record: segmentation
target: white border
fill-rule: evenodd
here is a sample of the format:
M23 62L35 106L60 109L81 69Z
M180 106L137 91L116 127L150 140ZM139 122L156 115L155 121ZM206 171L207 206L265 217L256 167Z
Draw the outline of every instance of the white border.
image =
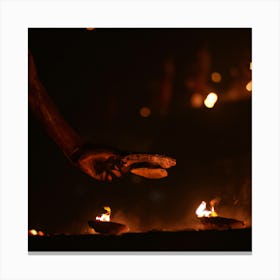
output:
M144 1L140 2L116 1L12 1L1 1L1 151L1 240L0 279L152 279L279 279L279 183L279 33L279 1ZM88 26L99 27L253 27L253 208L253 255L129 255L28 255L27 250L27 78L27 27L86 27Z

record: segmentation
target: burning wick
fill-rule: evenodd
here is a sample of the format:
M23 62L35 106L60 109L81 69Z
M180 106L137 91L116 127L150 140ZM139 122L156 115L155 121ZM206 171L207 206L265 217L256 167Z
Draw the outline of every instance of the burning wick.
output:
M107 212L106 213L101 215L102 216L97 216L96 219L97 220L104 222L108 222L110 221L111 209L109 206L104 206L104 208Z
M211 207L211 211L207 210L206 209L206 203L207 202L203 201L202 202L196 210L196 215L199 217L215 217L219 215L215 212L214 206Z

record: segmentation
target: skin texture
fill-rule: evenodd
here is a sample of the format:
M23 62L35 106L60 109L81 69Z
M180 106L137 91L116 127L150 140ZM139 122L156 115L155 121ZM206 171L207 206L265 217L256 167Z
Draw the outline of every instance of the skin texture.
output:
M129 172L146 178L157 179L168 176L166 169L176 165L176 161L172 158L156 154L152 154L126 153L115 149L101 148L95 145L86 143L82 137L76 133L68 123L64 119L50 98L45 87L40 82L33 57L29 50L28 57L29 64L28 75L28 95L29 107L36 117L69 160L82 171L97 180L104 181L110 181L115 178L119 178Z

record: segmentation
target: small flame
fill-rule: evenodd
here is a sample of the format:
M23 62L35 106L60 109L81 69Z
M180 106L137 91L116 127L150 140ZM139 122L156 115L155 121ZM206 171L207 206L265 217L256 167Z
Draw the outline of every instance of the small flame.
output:
M110 221L111 209L109 206L104 206L104 208L107 212L101 215L102 216L97 216L96 219L97 220L104 222L108 222Z
M215 217L219 215L215 212L214 206L211 207L211 211L207 210L206 209L206 202L204 201L202 201L198 208L196 210L196 215L199 217Z
M44 232L39 230L40 231L38 231L34 229L30 229L29 231L28 229L28 235L31 236L43 236L46 234Z
M28 231L29 235L33 235L34 236L38 234L38 233L35 229L31 229Z

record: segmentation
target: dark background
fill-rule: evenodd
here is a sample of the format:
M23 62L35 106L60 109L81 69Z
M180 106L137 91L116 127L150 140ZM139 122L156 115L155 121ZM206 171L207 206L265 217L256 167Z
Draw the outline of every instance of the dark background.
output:
M42 83L66 120L87 140L129 151L160 153L175 157L178 165L169 170L169 177L158 180L150 180L131 175L111 183L95 181L70 164L67 159L29 111L28 141L28 226L49 233L90 233L87 221L104 212L102 207L108 205L112 208L112 221L127 223L132 231L145 231L155 229L173 230L198 227L194 211L203 199L209 206L210 199L219 198L220 202L215 206L219 215L243 220L251 224L251 93L244 88L251 79L251 29L242 28L236 29L101 29L36 29L28 31L29 47L33 54ZM205 98L210 91L215 91L220 97L213 109L192 106L192 94L198 93ZM211 74L214 70L222 74L221 83L211 82ZM144 106L149 107L152 113L147 117L142 117L139 110Z

